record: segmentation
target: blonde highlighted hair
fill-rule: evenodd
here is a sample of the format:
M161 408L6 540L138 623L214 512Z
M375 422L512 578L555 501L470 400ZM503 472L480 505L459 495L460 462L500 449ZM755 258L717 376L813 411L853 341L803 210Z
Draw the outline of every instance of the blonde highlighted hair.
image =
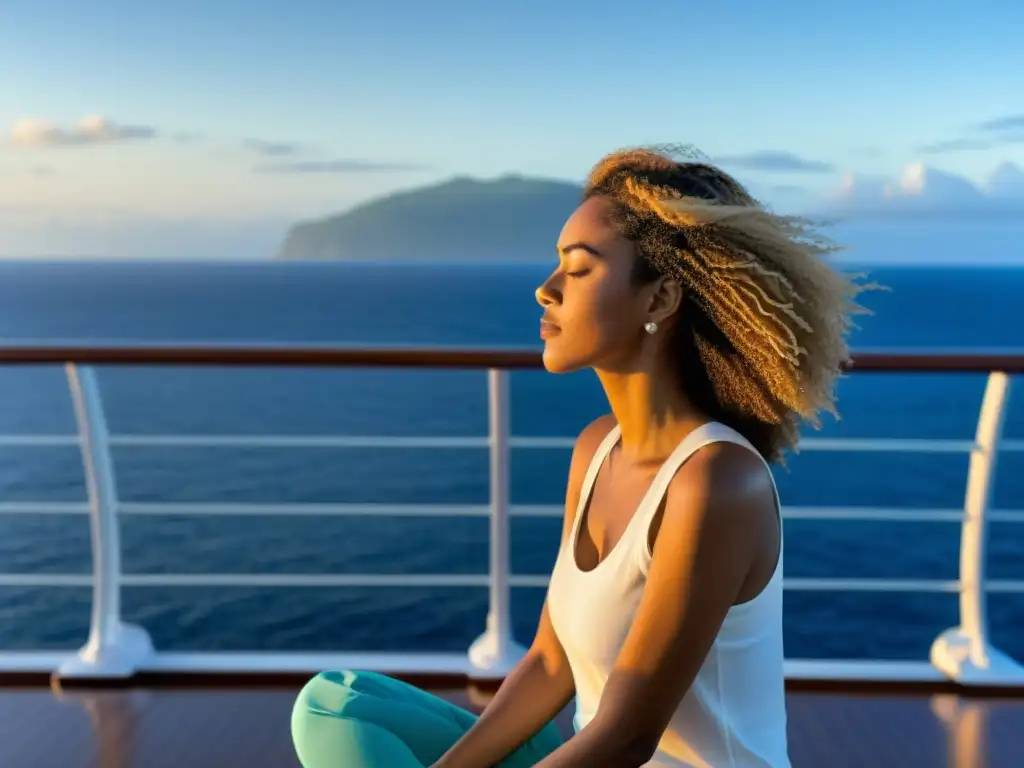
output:
M678 160L672 155L695 154L681 147L624 149L606 156L592 169L584 189L584 199L601 195L615 202L615 222L638 251L636 279L645 283L664 275L679 281L685 295L672 332L675 357L686 394L708 415L739 430L770 461L781 462L785 451L797 447L801 421L819 427L821 410L836 415L834 385L849 354L846 338L854 314L867 312L854 299L861 291L879 286L859 283L860 275L843 275L825 260L837 247L815 231L810 220L770 213L727 173L701 160Z

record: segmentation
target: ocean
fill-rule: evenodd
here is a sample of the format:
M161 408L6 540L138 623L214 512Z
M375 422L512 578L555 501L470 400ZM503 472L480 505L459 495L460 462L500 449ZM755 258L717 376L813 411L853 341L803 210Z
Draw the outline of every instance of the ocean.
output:
M0 339L12 341L262 341L354 344L535 345L538 310L532 292L550 265L153 262L0 262ZM99 375L110 427L116 434L471 435L486 434L487 382L483 371L319 370L102 368ZM485 625L486 589L413 587L399 588L127 588L123 598L125 618L144 625L162 650L464 650ZM125 517L122 526L125 573L408 573L482 573L487 569L487 519L359 517L209 518L170 514L164 517ZM183 448L116 448L114 454L120 497L125 502L280 502L487 503L486 450ZM853 348L931 348L1024 347L1024 324L1019 319L1024 269L1001 267L873 267L870 275L893 290L864 297L876 314L860 318ZM786 597L786 646L789 657L925 659L933 637L958 620L955 594L789 592ZM963 505L967 455L807 452L793 456L777 475L784 504L955 508ZM958 524L789 521L786 525L787 577L957 578ZM822 436L970 438L976 425L984 375L857 374L840 381L841 422L826 418ZM0 649L75 649L86 640L90 594L88 588L0 588ZM84 516L0 514L0 573L89 573L89 520ZM511 374L513 435L570 436L604 410L603 394L589 371L561 377L530 370ZM60 367L0 369L0 434L70 434L75 428L66 382ZM72 447L0 448L0 502L81 501L86 497L80 457ZM569 455L568 450L515 450L511 467L513 504L561 504ZM514 572L545 574L553 564L560 522L555 519L513 519L512 564ZM1024 526L995 523L989 541L989 575L998 579L1024 578ZM996 644L1024 658L1024 594L990 596L990 617ZM995 508L1024 508L1024 453L1002 456L993 501ZM518 588L513 595L514 627L521 643L531 638L544 591ZM1024 438L1024 397L1012 398L1006 435Z

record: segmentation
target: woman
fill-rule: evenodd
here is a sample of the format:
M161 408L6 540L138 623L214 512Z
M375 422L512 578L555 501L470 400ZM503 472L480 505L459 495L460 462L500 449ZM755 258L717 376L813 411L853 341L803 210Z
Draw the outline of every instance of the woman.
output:
M821 258L830 248L796 220L769 214L730 176L704 162L679 162L664 151L643 149L614 152L592 169L580 204L560 233L557 268L537 291L546 369L555 372L595 369L612 410L585 428L576 441L570 468L562 541L535 640L479 719L432 696L381 676L359 673L322 674L309 683L297 700L292 725L296 749L305 768L336 766L503 768L628 768L637 766L788 767L782 643L782 530L778 496L769 466L797 443L800 421L816 423L819 410L832 410L834 381L848 353L845 336L861 285L833 271ZM550 722L576 695L575 736L562 744Z

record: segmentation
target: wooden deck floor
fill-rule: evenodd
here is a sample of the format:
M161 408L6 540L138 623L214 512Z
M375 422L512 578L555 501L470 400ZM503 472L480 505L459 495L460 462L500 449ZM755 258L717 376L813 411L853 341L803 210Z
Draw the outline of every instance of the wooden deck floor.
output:
M57 693L44 689L0 688L0 765L4 768L197 768L299 768L288 735L289 716L295 689L167 689ZM789 698L791 760L794 768L1016 768L1024 765L1024 700L963 699L953 695L866 695L823 693L790 693ZM473 708L465 691L434 691L464 706ZM566 712L559 725L568 732L569 720Z

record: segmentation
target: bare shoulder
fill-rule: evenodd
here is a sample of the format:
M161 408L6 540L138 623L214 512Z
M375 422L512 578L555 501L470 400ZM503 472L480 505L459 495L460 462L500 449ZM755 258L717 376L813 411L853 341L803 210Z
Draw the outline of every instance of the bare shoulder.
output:
M673 485L682 485L712 493L718 498L735 501L766 499L774 504L774 488L770 471L760 457L747 447L730 442L720 441L705 446L694 454L681 468Z
M618 423L611 413L599 417L586 426L576 438L572 454L567 485L566 496L564 533L570 529L575 518L582 485L588 469L601 443Z
M773 481L770 471L761 458L746 447L728 442L715 442L700 449L683 465L671 482L666 498L665 521L674 516L686 519L689 529L726 526L735 539L764 542L766 535L779 528Z

